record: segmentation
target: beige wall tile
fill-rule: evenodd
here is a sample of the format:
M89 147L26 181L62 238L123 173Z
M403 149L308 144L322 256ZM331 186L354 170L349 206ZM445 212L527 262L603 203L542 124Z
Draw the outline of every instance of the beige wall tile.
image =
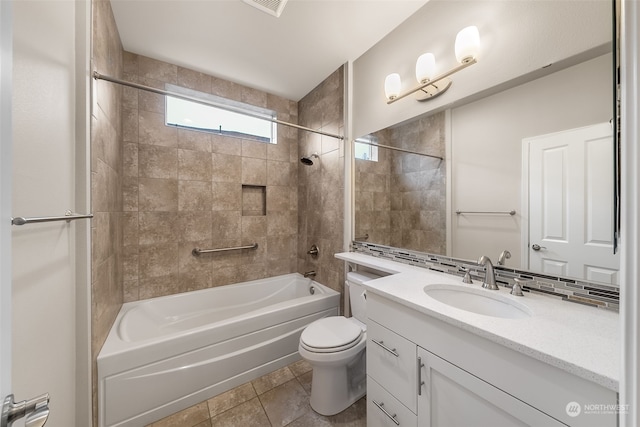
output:
M267 233L267 216L243 216L241 219L241 227L242 237L243 241L254 239L261 237L266 237Z
M242 157L242 183L252 185L267 185L267 179L266 160L260 159Z
M139 170L138 157L138 143L123 143L123 176L132 177L138 177Z
M146 78L168 83L177 84L177 66L175 65L153 59L140 55L138 58L138 70L140 78Z
M208 75L182 67L177 67L177 83L179 86L207 93L211 92L212 77Z
M242 86L233 82L214 77L212 77L212 84L211 93L215 95L223 97L232 100L241 101Z
M122 120L123 132L122 137L125 142L138 142L139 132L139 122L138 113L137 109L123 109L122 116Z
M213 241L240 241L241 237L241 211L214 211L212 214L212 237Z
M251 158L266 159L267 157L267 147L269 144L262 142L247 140L243 139L241 144L242 148L242 156Z
M164 277L171 275L176 275L178 271L178 243L160 243L162 244L140 245L139 254L139 273L140 279L146 279Z
M178 144L179 148L196 151L211 152L211 134L206 132L189 130L183 129L178 129Z
M139 211L178 211L178 181L175 179L161 179L139 178L139 192L138 196L139 202Z
M212 207L212 182L196 181L187 181L179 180L178 185L179 211L211 211Z
M139 176L143 178L156 178L177 179L178 175L178 153L175 148L149 145L140 144L138 150L138 162Z
M193 212L189 211L180 212L177 222L177 238L182 242L190 242L204 240L211 240L212 234L212 212L202 211Z
M267 159L276 161L285 162L291 162L290 153L290 146L296 142L279 136L277 144L266 144L267 152Z
M211 165L212 170L211 175L213 181L218 182L240 183L242 179L242 157L234 155L223 154L214 152L211 156Z
M179 149L178 152L178 178L182 180L187 180L212 181L212 166L211 155L205 152Z
M177 241L178 237L178 227L176 227L178 216L178 212L139 212L139 245L145 245Z
M212 182L212 188L213 210L216 211L224 210L229 211L240 211L242 208L242 187L240 183Z
M211 134L212 147L212 151L216 153L239 156L243 155L242 154L242 139L226 136Z
M296 182L291 180L291 163L287 162L273 161L267 161L267 185L285 186L294 185Z
M290 200L291 190L289 187L277 186L267 186L267 213L275 212L288 211L290 208Z
M171 147L177 147L177 129L174 127L166 126L165 121L164 114L144 111L140 111L138 115L138 139L141 144L157 145Z

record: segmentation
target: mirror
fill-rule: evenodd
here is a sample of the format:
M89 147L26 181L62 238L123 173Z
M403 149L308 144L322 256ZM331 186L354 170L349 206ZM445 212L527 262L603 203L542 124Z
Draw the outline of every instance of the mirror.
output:
M580 61L552 69L550 73L460 106L414 118L356 139L354 143L355 209L355 240L471 260L487 254L495 265L503 252L503 265L508 267L617 285L618 257L613 254L613 151L610 121L612 114L612 55L601 50L581 57ZM584 239L563 258L555 245L565 241L578 242L571 229L578 229ZM567 180L576 168L568 164L577 159L584 166L579 179ZM565 147L574 136L582 141L576 145L587 150L579 154ZM554 137L562 143L556 146L543 145ZM569 199L574 194L583 194L582 200ZM593 258L608 258L601 266ZM587 247L596 248L596 255L586 252ZM596 134L581 134L591 128ZM540 175L537 170L545 170L546 175Z

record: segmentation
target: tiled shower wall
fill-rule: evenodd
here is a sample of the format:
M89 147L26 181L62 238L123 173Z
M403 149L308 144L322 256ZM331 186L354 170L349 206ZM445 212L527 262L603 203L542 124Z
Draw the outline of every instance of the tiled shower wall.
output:
M317 152L321 159L315 159L312 166L299 165L299 178L298 197L299 201L298 222L298 273L317 271L316 280L338 291L342 292L344 277L344 267L342 262L334 258L333 254L343 251L344 187L344 146L341 140L332 137L300 131L300 157ZM344 135L344 67L340 67L299 102L299 125L338 135ZM314 243L319 249L319 254L316 258L307 253Z
M298 129L277 125L277 145L221 135L165 126L165 96L126 87L123 96L123 127L124 159L123 163L124 237L124 300L131 301L296 272L297 229ZM166 83L277 111L278 120L297 123L298 103L172 64L124 52L124 79L165 90ZM197 256L191 255L194 248L222 248L253 244L258 242L258 250L240 250ZM263 191L266 196L264 209L254 206Z
M354 193L355 203L355 234L356 240L370 241L385 245L391 245L391 166L393 151L379 148L377 161L365 160L356 158L354 174L355 180L355 189ZM371 135L371 142L383 145L393 145L390 137L391 129L384 129Z
M391 170L391 246L420 250L435 253L446 253L446 189L445 180L446 176L445 161L431 157L395 151L392 157ZM396 147L445 159L445 113L442 112L391 128L391 139Z
M377 162L356 159L355 164L355 218L356 240L363 240L391 246L434 253L446 253L446 220L445 216L446 176L445 161L436 158L379 148ZM376 132L372 136L377 143L444 158L445 154L445 113L440 113ZM369 239L362 239L367 235Z
M122 144L121 103L122 91L120 87L104 81L94 81L91 124L91 193L94 218L92 222L92 267L91 306L92 320L91 328L92 340L91 344L93 392L93 409L94 425L97 425L96 358L106 338L123 300L122 235ZM121 43L111 9L110 1L105 0L93 0L92 67L99 72L117 77L121 76L123 71Z

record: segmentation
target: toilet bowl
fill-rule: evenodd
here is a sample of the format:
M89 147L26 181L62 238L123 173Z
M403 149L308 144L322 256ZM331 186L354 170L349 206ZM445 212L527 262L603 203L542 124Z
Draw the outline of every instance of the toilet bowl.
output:
M367 272L348 272L346 284L348 288L353 317L335 316L320 319L309 324L301 334L298 350L302 358L311 364L313 371L310 405L320 415L334 415L345 409L366 394L366 297L362 283L380 276Z

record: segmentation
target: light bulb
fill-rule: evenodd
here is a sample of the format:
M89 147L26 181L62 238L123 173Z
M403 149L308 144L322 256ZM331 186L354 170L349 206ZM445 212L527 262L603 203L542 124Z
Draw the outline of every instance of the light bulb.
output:
M423 84L430 80L434 77L435 73L435 56L431 53L425 53L418 57L416 64L416 78L419 84Z
M459 63L466 63L476 58L480 48L480 39L478 30L476 26L470 26L463 29L457 34L455 44L455 54Z
M400 93L401 89L401 80L400 75L396 73L392 73L387 76L385 80L385 92L387 99L392 100L398 97Z

